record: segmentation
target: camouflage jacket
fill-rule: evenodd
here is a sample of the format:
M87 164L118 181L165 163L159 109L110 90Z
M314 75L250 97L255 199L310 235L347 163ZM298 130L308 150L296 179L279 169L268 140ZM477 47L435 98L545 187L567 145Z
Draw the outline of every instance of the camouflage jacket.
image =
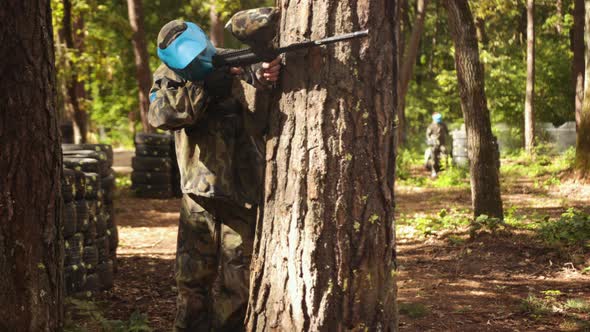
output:
M201 82L192 82L184 80L163 63L154 74L154 83L150 93L150 105L148 118L151 125L157 128L172 131L175 137L176 151L181 179L181 188L183 193L212 198L227 199L246 207L258 204L261 193L264 161L262 137L256 137L246 130L244 123L246 108L234 96L221 99L210 97ZM267 87L260 82L254 66L250 68L244 68L244 74L239 78L257 87ZM241 87L239 82L233 82L234 89Z
M442 123L438 123L432 122L427 129L426 137L428 145L436 145L445 146L446 144L447 138L449 134L446 124Z

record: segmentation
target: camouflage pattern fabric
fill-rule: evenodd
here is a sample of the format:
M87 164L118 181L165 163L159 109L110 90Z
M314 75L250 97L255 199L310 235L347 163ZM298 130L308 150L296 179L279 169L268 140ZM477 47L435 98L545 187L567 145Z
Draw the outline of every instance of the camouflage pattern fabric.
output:
M446 161L448 157L448 150L446 146L447 140L449 133L446 124L433 122L428 126L426 135L427 141L430 148L431 165L427 165L427 168L431 166L433 170L437 172L441 170L442 166L441 161Z
M243 322L248 298L249 276L249 268L252 252L256 215L256 209L247 209L228 202L189 195L184 195L182 203L181 217L178 238L175 274L178 288L177 309L174 331L239 331L243 329ZM216 237L218 229L220 236Z
M230 19L226 25L226 29L232 33L238 40L254 48L260 47L264 48L269 46L276 35L278 21L280 17L278 9L271 7L266 7L262 8L259 8L241 11L237 13Z
M152 126L166 130L171 130L175 136L176 152L181 178L181 188L183 192L205 197L231 200L242 206L257 205L260 196L264 160L262 137L255 137L246 130L244 124L244 107L236 99L231 97L220 99L210 97L201 82L187 82L163 64L154 74L154 84L150 92L151 102L148 118ZM245 68L243 79L256 87L263 86L258 79L254 68ZM233 86L241 88L240 83Z

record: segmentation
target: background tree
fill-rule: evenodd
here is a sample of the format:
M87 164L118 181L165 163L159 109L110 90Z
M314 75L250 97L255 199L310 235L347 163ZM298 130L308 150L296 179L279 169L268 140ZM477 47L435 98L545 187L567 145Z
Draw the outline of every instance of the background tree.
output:
M585 26L584 22L585 18L585 0L574 0L574 6L573 17L574 23L572 31L573 64L573 78L575 93L575 111L576 127L580 126L581 115L584 96L585 56L584 31Z
M312 49L306 55L296 54L287 56L279 105L271 116L267 160L263 223L258 225L252 266L250 303L247 315L247 326L250 331L275 330L291 331L396 330L396 296L394 263L393 188L394 166L393 127L397 85L395 49L396 0L323 0L300 2L283 0L279 3L282 17L280 32L281 45L308 38L316 38L368 28L375 32L367 39L324 49Z
M398 109L398 120L397 141L402 145L405 141L406 122L405 109L405 101L410 81L412 77L421 38L424 28L426 16L426 8L428 4L428 0L417 0L416 7L416 16L410 38L408 44L403 53L403 57L401 61L399 91L398 96L399 100ZM407 4L407 0L405 0L406 6Z
M147 117L149 110L149 91L151 88L152 81L149 63L149 55L147 47L145 30L144 25L144 18L142 0L127 0L128 12L129 20L132 31L132 40L135 57L136 77L138 86L139 106L139 111L144 132L150 133L155 132L155 128L150 125Z
M223 47L224 43L224 25L222 20L221 15L217 10L215 4L211 4L210 13L210 24L209 35L212 43L217 47Z
M3 93L0 99L0 135L2 139L0 145L0 228L0 302L0 331L55 331L61 328L63 315L62 308L62 290L63 240L60 235L61 199L60 195L61 153L55 105L55 78L50 0L5 0L0 11L0 18L3 23L0 29L0 37L2 41L0 70L3 74L0 86Z
M65 99L66 107L73 120L74 132L74 139L76 143L86 143L88 130L88 115L85 109L83 101L85 93L83 83L80 82L78 72L79 68L73 60L67 61L69 77L66 80L66 90ZM66 48L70 50L76 50L80 43L77 46L74 41L74 33L72 30L72 4L70 0L63 0L63 16L61 29L59 31L60 39L64 41ZM81 21L81 17L77 17L77 22Z
M534 0L526 0L527 22L527 77L525 105L525 110L524 114L525 122L525 148L527 152L531 153L535 143L534 92L535 94L535 34L534 15L535 5Z
M584 90L583 107L579 117L580 121L577 130L577 137L576 154L575 167L578 177L582 179L587 179L590 175L590 75L590 67L589 69L590 59L590 0L585 0L585 16L584 33L586 45L585 51L586 53Z
M467 0L445 0L444 4L448 10L449 27L455 46L456 67L462 108L467 134L468 153L470 161L470 173L472 197L472 203L475 216L486 215L503 219L503 210L500 192L499 176L497 166L499 162L493 142L493 138L485 91L483 68L481 64L474 20Z

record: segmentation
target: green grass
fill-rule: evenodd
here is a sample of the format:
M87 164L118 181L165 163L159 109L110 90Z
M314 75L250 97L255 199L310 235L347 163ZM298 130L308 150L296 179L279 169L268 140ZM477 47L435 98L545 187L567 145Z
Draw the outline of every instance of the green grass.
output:
M419 303L399 303L399 313L403 315L407 316L413 319L417 319L422 318L428 315L429 311L428 307L423 304Z
M149 332L153 331L149 326L147 316L136 311L130 317L127 321L115 320L110 320L104 317L103 311L99 304L93 301L80 300L72 298L66 298L66 322L63 332L84 332L89 331L112 332Z
M403 216L397 221L397 225L403 225L412 226L418 233L421 237L436 236L441 232L450 230L452 231L456 231L466 227L470 224L470 218L467 211L449 210L444 209L433 215L416 215L412 217Z

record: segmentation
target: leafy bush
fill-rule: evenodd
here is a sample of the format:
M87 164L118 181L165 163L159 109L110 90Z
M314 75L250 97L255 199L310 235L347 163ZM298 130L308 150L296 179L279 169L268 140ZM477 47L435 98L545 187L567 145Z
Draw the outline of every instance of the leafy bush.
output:
M430 236L435 236L442 231L449 230L456 230L468 226L470 222L470 218L466 213L455 210L450 211L443 209L437 215L421 216L416 216L412 218L401 217L397 224L402 225L411 225L421 235L425 237Z
M537 231L540 237L547 243L554 246L590 245L590 216L582 211L572 208L570 208L556 220L547 219L541 223Z

